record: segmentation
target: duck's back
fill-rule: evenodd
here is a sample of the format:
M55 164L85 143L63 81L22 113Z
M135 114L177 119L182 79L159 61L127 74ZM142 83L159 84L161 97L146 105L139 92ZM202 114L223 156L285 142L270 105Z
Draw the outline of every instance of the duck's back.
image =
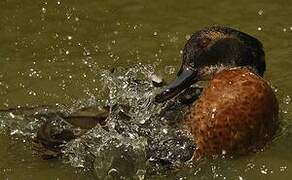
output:
M199 99L192 106L190 112L186 117L187 123L194 137L198 148L196 154L200 156L205 155L223 154L244 153L260 148L274 136L278 126L278 105L277 100L271 87L265 80L246 69L239 68L233 69L223 70L215 75L203 92Z

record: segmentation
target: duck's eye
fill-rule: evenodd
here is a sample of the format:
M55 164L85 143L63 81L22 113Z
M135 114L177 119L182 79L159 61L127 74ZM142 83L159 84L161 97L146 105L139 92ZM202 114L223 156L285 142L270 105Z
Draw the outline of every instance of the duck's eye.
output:
M212 39L207 38L204 38L200 40L199 39L198 44L199 48L203 48L202 49L206 47L207 47L211 40Z

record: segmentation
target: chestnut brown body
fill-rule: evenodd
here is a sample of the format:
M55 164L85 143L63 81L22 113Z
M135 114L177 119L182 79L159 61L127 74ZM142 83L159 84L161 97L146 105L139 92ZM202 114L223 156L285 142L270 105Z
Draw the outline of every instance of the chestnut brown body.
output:
M278 102L271 87L264 79L248 70L243 68L235 68L219 71L214 77L203 91L197 102L193 103L189 113L185 117L186 123L192 133L198 149L195 153L195 157L206 156L220 154L240 154L252 151L262 147L274 136L278 126Z

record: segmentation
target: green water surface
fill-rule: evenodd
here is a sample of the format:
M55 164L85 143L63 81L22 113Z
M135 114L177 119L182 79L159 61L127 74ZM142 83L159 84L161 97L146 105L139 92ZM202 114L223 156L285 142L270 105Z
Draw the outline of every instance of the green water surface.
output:
M85 101L92 96L103 99L97 73L101 69L110 69L114 67L127 67L133 64L155 64L157 72L168 80L173 78L181 62L181 50L188 37L194 32L206 26L215 25L223 25L232 27L248 33L258 38L264 45L266 54L267 70L265 77L276 87L281 109L281 119L284 129L283 133L262 152L231 160L220 160L201 165L196 172L188 173L179 172L175 180L185 176L189 179L271 179L284 180L292 178L292 130L290 126L292 118L290 99L292 88L292 0L247 0L243 1L223 0L219 1L205 0L184 0L180 1L170 0L166 1L134 0L52 0L48 1L38 0L0 0L0 109L10 107L60 103L71 105L79 101ZM28 143L19 138L0 133L0 179L19 180L44 180L95 179L92 173L79 169L71 167L60 160L45 161L34 155Z

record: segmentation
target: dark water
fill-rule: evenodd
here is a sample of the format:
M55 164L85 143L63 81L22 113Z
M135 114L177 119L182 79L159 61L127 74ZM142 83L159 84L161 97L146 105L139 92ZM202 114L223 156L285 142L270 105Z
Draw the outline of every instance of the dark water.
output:
M187 38L194 32L206 26L218 24L234 27L255 36L263 42L266 54L267 70L265 76L276 88L281 107L281 117L283 128L281 135L262 152L235 159L210 161L201 163L190 170L181 170L172 178L177 179L184 177L191 179L288 179L292 177L292 160L291 156L292 140L290 122L292 117L290 100L292 89L291 63L292 53L292 25L291 21L292 9L292 1L285 0L273 1L249 1L235 2L230 0L220 1L207 0L203 1L115 1L38 1L34 0L26 1L2 0L0 5L0 105L2 109L9 107L49 104L65 104L71 107L94 104L99 100L103 102L107 97L101 82L101 71L119 67L127 69L136 65L151 65L153 72L169 80L173 78L179 66L181 57L180 52ZM93 179L97 177L93 173L80 168L76 168L59 160L45 161L34 155L29 143L23 141L21 137L15 136L11 137L2 132L0 140L1 145L0 154L0 179Z

